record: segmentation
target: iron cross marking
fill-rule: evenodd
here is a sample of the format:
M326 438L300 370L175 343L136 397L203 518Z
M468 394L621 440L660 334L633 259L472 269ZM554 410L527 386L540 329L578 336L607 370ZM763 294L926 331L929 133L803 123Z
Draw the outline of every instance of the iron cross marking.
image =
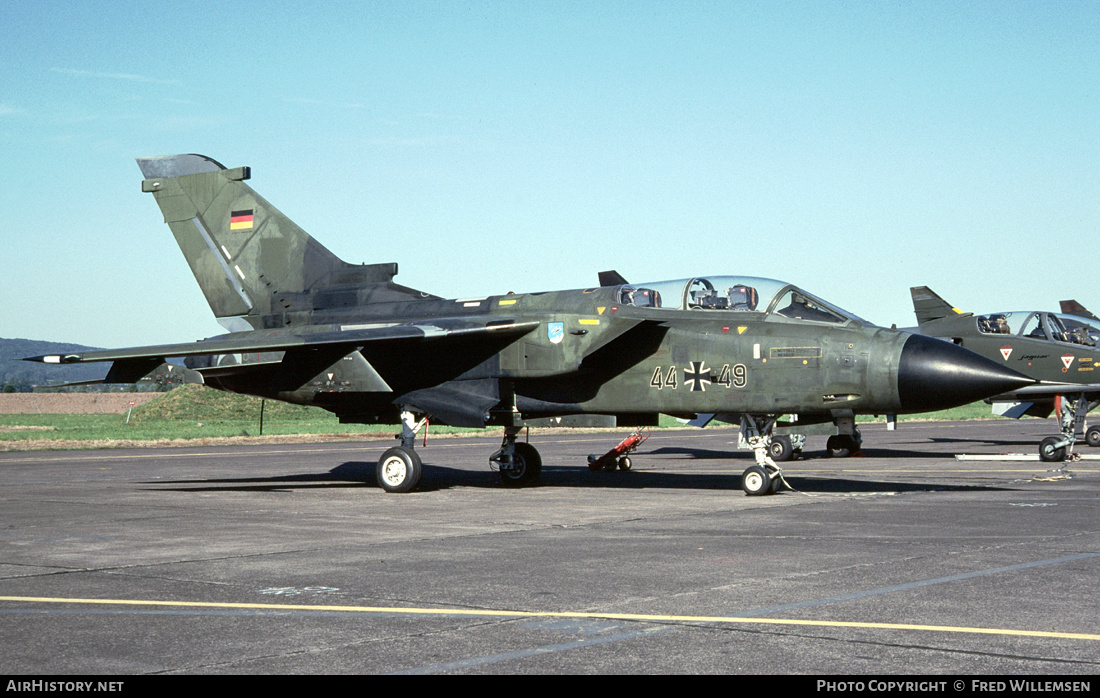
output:
M705 362L691 362L691 368L685 368L684 373L684 382L690 385L690 391L706 391L706 385L712 383L709 370L705 368Z

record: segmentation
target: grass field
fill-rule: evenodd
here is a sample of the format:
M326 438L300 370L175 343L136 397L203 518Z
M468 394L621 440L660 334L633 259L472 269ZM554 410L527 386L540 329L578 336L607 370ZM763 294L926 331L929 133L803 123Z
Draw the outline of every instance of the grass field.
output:
M270 440L297 436L301 440L328 438L389 438L400 429L395 425L372 425L340 424L335 416L321 409L268 401L263 404L263 429L261 438L260 423L261 399L222 392L195 385L175 389L148 403L134 408L127 421L127 414L0 414L0 450L131 447L146 445L188 445L257 439ZM899 417L899 421L979 419L994 418L988 405L976 403L947 411ZM484 430L429 426L430 437L445 434L485 434ZM660 427L681 427L674 418L662 415ZM859 422L885 421L868 417Z
M96 448L143 445L179 445L261 437L261 399L219 391L196 385L187 385L168 392L148 403L136 407L128 414L0 414L0 450L35 448ZM381 437L390 437L400 429L395 425L372 425L340 424L334 414L321 409L266 400L263 404L262 439L285 436ZM432 435L474 430L457 430L449 427L428 425Z

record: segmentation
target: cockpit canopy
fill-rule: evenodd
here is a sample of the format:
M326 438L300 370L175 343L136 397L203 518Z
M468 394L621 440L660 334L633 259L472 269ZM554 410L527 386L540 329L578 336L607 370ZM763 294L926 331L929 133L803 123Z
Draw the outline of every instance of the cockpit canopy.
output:
M1081 318L1070 315L1046 312L1022 311L1014 311L977 316L976 320L978 331L984 334L1017 335L1022 337L1090 346L1098 346L1100 342L1100 329L1087 323Z
M618 287L619 302L623 305L674 310L688 310L765 313L788 318L838 324L853 321L866 324L862 319L792 285L782 281L753 277L710 276L643 284L626 284Z

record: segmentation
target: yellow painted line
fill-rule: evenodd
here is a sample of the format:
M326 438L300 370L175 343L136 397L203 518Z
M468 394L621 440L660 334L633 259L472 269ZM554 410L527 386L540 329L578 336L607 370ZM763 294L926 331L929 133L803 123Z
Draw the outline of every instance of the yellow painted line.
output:
M602 619L659 622L694 622L827 627L864 629L911 630L952 633L962 633L1100 641L1100 634L934 625L789 619L746 618L742 617L576 612L520 611L476 609L382 607L365 606L272 604L105 599L0 596L0 601L14 602L188 608L204 608L280 611L339 612L370 614L441 615L483 617Z
M600 320L596 319L585 319L583 318L579 320L579 324L584 325L598 325Z

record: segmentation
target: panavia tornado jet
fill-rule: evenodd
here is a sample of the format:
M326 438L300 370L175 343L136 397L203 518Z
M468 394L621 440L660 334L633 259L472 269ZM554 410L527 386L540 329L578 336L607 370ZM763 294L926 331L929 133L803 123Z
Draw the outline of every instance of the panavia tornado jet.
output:
M1075 301L1062 301L1063 312L1029 311L998 312L979 315L959 310L924 286L910 288L920 333L951 341L1042 382L1017 388L987 399L996 414L1016 418L1027 415L1044 418L1056 410L1061 412L1061 435L1044 438L1038 450L1043 461L1065 460L1082 432L1089 446L1100 446L1100 426L1086 426L1086 414L1100 404L1100 322Z
M536 482L542 466L538 450L516 438L526 425L655 426L660 412L691 420L704 414L734 421L755 452L757 464L744 471L742 485L748 494L765 494L779 486L783 476L768 452L779 442L776 425L782 415L797 415L799 430L822 425L846 443L856 444L855 414L913 413L958 405L1031 384L1031 379L969 351L938 340L877 327L793 285L769 279L715 275L632 285L614 271L601 274L602 285L586 289L446 299L396 284L397 264L348 264L331 253L248 186L249 168L228 169L204 155L178 155L139 159L143 191L153 194L214 313L228 333L199 342L33 357L49 363L113 362L105 382L128 382L146 374L170 357L180 357L213 388L325 408L347 423L400 423L399 444L383 452L376 465L377 482L385 491L412 491L421 479L422 463L413 442L425 420L465 427L503 426L503 444L489 459L507 485Z

